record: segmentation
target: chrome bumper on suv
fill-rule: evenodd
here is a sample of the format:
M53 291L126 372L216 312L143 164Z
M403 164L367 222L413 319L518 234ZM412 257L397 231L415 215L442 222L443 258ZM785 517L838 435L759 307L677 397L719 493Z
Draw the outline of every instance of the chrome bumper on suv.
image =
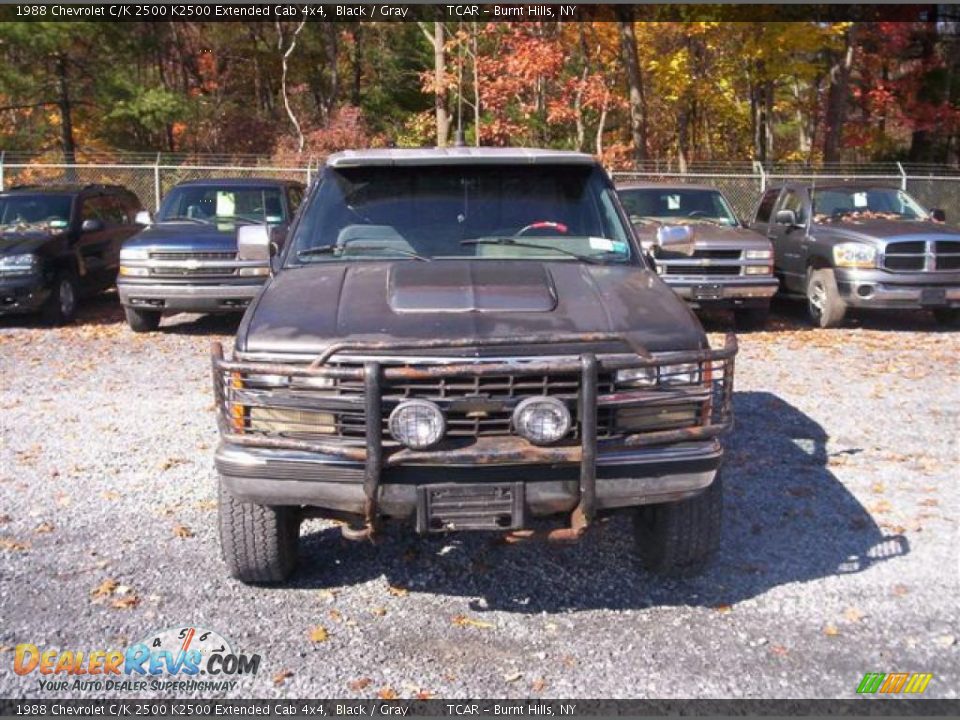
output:
M960 271L914 272L894 272L878 269L855 269L837 268L835 272L839 292L846 303L854 307L885 309L915 309L960 308Z
M778 280L772 273L772 258L762 259L747 259L742 249L707 249L696 249L691 257L673 256L656 258L657 270L663 280L682 298L692 303L701 304L738 306L757 305L766 305L778 289Z
M117 283L119 297L122 305L151 309L185 312L215 312L244 310L256 296L268 276L268 265L258 260L238 260L235 252L178 252L154 250L143 260L123 260Z
M680 499L700 491L713 481L723 453L717 437L730 426L736 339L729 334L723 348L648 355L631 353L491 360L453 357L405 362L380 354L393 351L503 345L521 346L620 341L619 335L601 333L471 341L345 344L333 346L310 364L226 360L218 343L213 350L214 385L222 440L215 459L226 490L242 500L270 505L301 505L363 517L364 527L352 534L371 535L381 515L421 519L424 489L454 487L514 487L514 499L533 515L571 512L569 527L552 532L569 538L580 536L598 510ZM512 432L510 413L524 397L550 395L569 405L575 421L567 442L538 447ZM386 419L397 403L413 398L428 399L440 406L447 419L447 434L436 446L418 452L399 445L386 431ZM639 388L615 385L615 372L633 367L656 379ZM332 359L352 353L356 361Z

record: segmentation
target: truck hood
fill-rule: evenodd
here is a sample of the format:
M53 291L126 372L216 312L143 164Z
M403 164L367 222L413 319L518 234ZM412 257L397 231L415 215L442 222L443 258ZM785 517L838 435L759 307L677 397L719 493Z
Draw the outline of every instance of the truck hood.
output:
M693 231L696 249L725 250L749 249L754 250L769 250L773 247L768 239L755 231L742 227L716 225L712 223L692 223L688 225ZM634 226L637 235L645 245L654 241L659 224Z
M909 240L913 241L940 240L960 241L960 230L942 224L928 221L879 220L872 220L814 224L810 233L819 236L878 244L893 241Z
M123 243L123 248L141 248L148 249L161 248L166 251L181 252L237 252L237 225L233 223L204 224L185 221L158 222L148 227Z
M621 334L624 342L596 349L608 352L639 350L656 351L697 349L707 346L703 330L687 306L652 272L636 266L587 264L568 262L437 260L430 263L396 262L321 263L286 269L270 280L256 302L246 314L237 335L236 348L246 353L317 355L332 343L348 338L373 341L476 338L478 347L458 354L481 356L494 354L480 349L485 339L495 337L529 337L537 334L611 332ZM496 348L496 355L569 352L556 346L524 346L520 342L516 348Z

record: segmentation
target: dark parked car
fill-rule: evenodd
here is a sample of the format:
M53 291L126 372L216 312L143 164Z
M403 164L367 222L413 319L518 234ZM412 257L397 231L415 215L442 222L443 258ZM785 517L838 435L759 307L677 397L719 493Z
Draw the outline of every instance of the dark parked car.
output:
M620 199L643 246L653 253L657 270L670 287L696 307L732 308L738 327L755 329L763 326L768 316L771 298L776 294L778 283L773 273L773 253L770 240L744 227L721 192L710 186L631 183L617 187ZM660 250L654 243L657 230L663 225L688 224L694 231L695 247L691 256Z
M75 315L79 298L98 293L112 286L116 281L121 243L141 229L134 221L142 206L136 195L123 187L110 185L62 185L58 186L20 186L0 194L0 314L39 312L46 323L55 325L70 322Z
M730 425L735 339L712 351L696 316L654 272L637 244L607 175L591 156L555 151L453 148L449 149L356 151L332 155L294 223L285 251L272 258L275 272L243 317L230 359L214 348L214 383L222 441L215 455L220 479L219 519L223 551L230 572L245 581L279 581L295 566L300 519L313 515L342 519L347 539L371 538L387 517L409 522L421 533L479 529L510 533L513 538L578 539L599 513L633 511L639 553L654 570L690 572L701 567L719 542L722 504L720 434ZM689 228L663 228L657 240L665 250L690 247ZM265 227L243 227L240 240L268 257L271 246ZM566 515L564 526L531 531L532 517Z
M135 332L156 330L164 312L242 312L259 291L269 272L267 260L249 257L237 241L237 228L258 224L270 225L274 242L282 244L288 226L303 196L304 186L298 182L272 179L253 178L249 179L207 179L181 183L172 189L162 202L155 222L123 246L118 289L128 323Z
M786 294L806 299L811 322L821 327L835 327L841 323L849 309L931 309L939 323L956 325L960 316L960 231L945 226L943 210L928 211L903 190L860 182L856 183L818 185L792 184L767 190L760 201L752 227L772 240L775 253L775 270Z

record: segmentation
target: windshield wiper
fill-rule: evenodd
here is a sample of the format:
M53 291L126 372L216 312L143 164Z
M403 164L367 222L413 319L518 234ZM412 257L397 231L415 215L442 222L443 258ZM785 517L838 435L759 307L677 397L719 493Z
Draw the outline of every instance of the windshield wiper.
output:
M176 221L181 221L181 220L194 222L200 224L210 224L209 220L199 218L177 215L179 216L168 216L160 219L161 222Z
M375 245L364 245L351 243L349 246L345 246L332 244L316 246L298 251L297 258L328 254L342 256L344 249L368 251L385 251L395 253L421 261L426 262L430 262L430 258L421 255L411 250Z
M496 238L481 238L469 239L461 241L460 245L464 246L487 245L504 245L508 246L529 248L553 251L572 257L580 261L593 264L601 263L600 259L594 256L584 255L558 247L520 241L507 237L498 237Z
M261 224L265 222L239 216L215 216L215 221L221 221L237 223L256 224Z

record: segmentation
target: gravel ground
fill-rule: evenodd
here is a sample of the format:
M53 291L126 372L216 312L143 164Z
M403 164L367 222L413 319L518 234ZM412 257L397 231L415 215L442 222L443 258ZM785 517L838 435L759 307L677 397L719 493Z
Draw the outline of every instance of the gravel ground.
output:
M735 403L737 426L728 440L726 526L722 553L704 577L670 582L645 573L631 558L628 523L615 517L577 546L508 546L477 535L423 541L397 527L378 546L345 542L333 524L312 520L302 528L300 570L285 588L249 588L225 577L216 534L216 481L211 459L217 440L208 367L209 341L231 337L237 319L180 315L166 320L159 334L135 336L124 325L114 296L86 304L76 325L51 331L23 319L0 318L0 697L98 697L104 692L42 692L35 673L21 678L12 672L13 646L19 643L84 650L118 648L163 627L195 625L220 631L237 649L263 656L259 674L239 681L232 697L499 697L592 698L852 697L864 672L932 672L926 696L958 697L958 408L960 404L960 333L938 331L930 318L882 316L835 331L809 331L791 306L780 307L768 331L741 336ZM723 331L724 318L715 318L707 329Z

